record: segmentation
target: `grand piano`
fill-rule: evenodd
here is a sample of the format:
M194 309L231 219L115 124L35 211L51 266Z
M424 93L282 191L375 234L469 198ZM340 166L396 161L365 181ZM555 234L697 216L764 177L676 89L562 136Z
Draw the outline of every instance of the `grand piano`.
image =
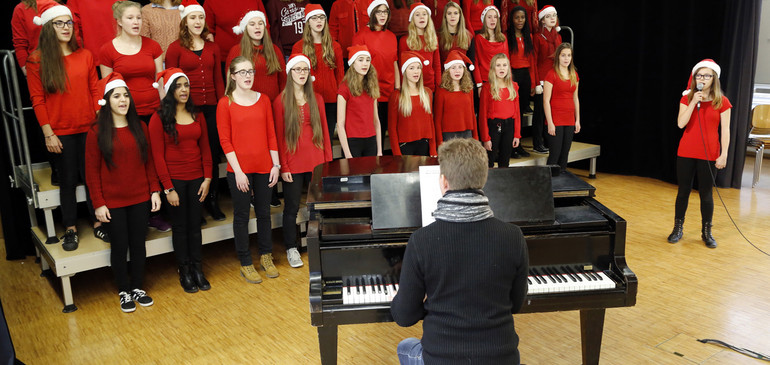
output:
M397 291L401 260L410 234L421 226L421 214L419 166L439 164L435 158L417 156L385 156L337 160L316 166L307 196L307 204L310 216L307 235L309 270L309 292L311 323L317 327L322 364L337 364L337 329L339 325L393 321L390 312L390 302ZM526 313L580 310L582 359L584 364L599 364L605 308L633 306L636 300L637 278L625 263L626 221L594 199L595 188L568 172L560 174L545 165L489 169L489 179L484 189L496 218L518 225L526 237L530 258L529 291L521 312Z

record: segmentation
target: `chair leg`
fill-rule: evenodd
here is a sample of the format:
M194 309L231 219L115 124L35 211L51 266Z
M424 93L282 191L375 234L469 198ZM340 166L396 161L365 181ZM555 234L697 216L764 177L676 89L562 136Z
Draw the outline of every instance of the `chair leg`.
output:
M764 149L764 142L760 142L759 148L757 150L757 154L755 158L754 174L753 179L752 188L758 184L761 174L761 169L763 157Z

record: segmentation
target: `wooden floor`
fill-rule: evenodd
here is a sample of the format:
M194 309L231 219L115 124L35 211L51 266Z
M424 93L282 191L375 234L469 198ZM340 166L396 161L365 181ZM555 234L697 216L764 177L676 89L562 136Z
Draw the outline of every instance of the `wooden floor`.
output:
M29 364L241 364L319 364L316 330L308 322L308 268L292 269L287 264L278 229L274 233L276 258L281 277L249 285L239 275L232 240L204 246L205 269L213 287L210 291L187 295L180 288L171 253L147 259L146 288L156 304L127 315L120 311L109 267L75 275L72 280L79 310L70 314L62 314L58 285L51 286L32 257L22 261L0 261L0 294L18 358ZM601 359L603 364L764 364L715 345L700 344L696 338L712 338L767 354L770 350L770 259L750 246L734 228L715 194L714 234L720 247L712 251L700 242L700 222L697 193L692 194L682 242L673 246L665 241L672 224L676 186L653 179L602 174L590 182L597 187L597 199L628 220L627 255L629 266L640 277L637 306L607 310ZM581 360L578 312L514 315L519 336L522 361L527 364L579 364ZM421 335L421 325L403 329L392 323L342 326L339 333L339 364L398 364L394 349L401 338ZM755 189L750 188L753 159L747 159L742 189L719 189L728 208L745 235L767 252L770 248L770 168ZM576 174L586 176L586 171L573 170ZM4 257L4 245L0 245L0 257Z

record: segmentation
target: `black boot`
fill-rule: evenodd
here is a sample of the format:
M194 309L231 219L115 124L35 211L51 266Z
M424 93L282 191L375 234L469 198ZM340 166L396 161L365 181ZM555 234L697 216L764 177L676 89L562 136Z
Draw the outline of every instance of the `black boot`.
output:
M702 239L705 243L705 245L709 248L716 248L717 244L711 232L712 224L711 222L703 222L702 225Z
M211 285L210 284L205 277L202 270L202 266L201 262L195 262L191 264L192 272L192 277L194 281L200 290L204 290L205 291L211 289Z
M225 219L225 215L220 209L218 203L218 192L215 190L210 190L210 192L204 203L204 206L211 216L215 221L221 221Z
M183 264L179 265L179 269L180 283L185 292L190 293L194 293L198 292L198 288L194 280L191 271L192 264L188 263Z
M672 232L668 237L668 242L671 243L676 243L682 238L683 234L683 228L684 218L675 218L675 224Z

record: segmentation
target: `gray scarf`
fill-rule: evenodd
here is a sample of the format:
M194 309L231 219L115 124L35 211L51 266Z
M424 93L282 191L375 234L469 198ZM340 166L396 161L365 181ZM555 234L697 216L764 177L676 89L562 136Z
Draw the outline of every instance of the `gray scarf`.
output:
M481 190L470 190L459 190L447 191L445 195L437 202L437 208L432 214L435 219L451 222L473 222L483 220L494 216L489 204L488 199Z

